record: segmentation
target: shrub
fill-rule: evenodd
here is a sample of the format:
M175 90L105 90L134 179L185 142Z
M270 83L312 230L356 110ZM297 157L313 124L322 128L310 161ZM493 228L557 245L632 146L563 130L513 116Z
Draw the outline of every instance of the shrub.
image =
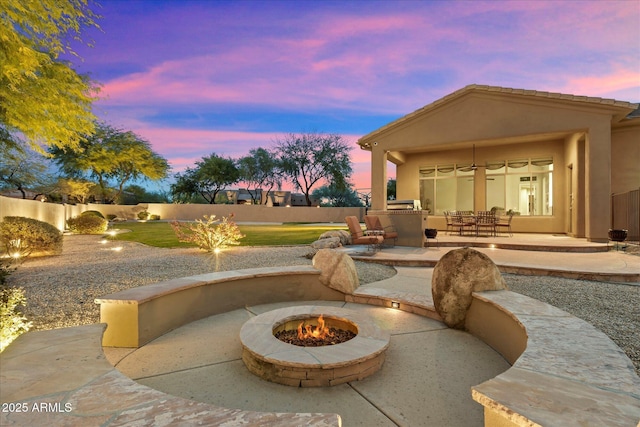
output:
M19 306L24 306L26 302L23 289L5 286L0 286L0 353L13 341L20 335L30 329L31 325L20 311Z
M150 215L148 211L146 210L142 210L144 211L138 212L137 216L139 220L148 220Z
M77 234L102 234L107 230L108 222L106 219L91 215L81 215L67 220L67 224L70 231Z
M154 214L152 215L150 215L149 218L150 220L154 220L155 221L160 220L160 215Z
M63 243L62 234L57 228L50 224L31 218L6 216L0 224L0 242L5 249L6 253L14 257L22 257L27 256L33 253L48 254L58 254L62 252L62 245Z
M16 267L12 267L11 262L12 260L9 258L0 258L0 288L4 286L6 284L7 278L15 268Z
M92 215L101 218L105 218L101 212L94 210L88 210L81 213L80 216L87 216Z
M179 241L194 243L200 248L211 252L215 252L230 245L238 245L241 238L245 237L240 231L236 223L231 220L233 213L227 217L222 217L222 221L218 220L215 215L204 215L205 221L197 219L194 223L183 224L177 221L172 221L171 225Z

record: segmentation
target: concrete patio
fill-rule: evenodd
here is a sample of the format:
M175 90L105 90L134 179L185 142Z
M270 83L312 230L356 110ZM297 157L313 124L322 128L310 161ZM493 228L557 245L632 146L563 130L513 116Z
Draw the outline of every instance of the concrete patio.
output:
M365 313L390 332L392 337L386 361L381 371L367 379L329 388L303 389L269 383L250 374L240 360L239 328L252 316L281 307L302 304L292 302L252 306L203 319L174 330L138 349L102 348L99 343L103 327L99 325L26 333L0 355L1 373L0 402L25 404L26 412L11 411L0 413L0 425L157 425L172 424L191 425L196 421L210 425L237 424L247 422L252 425L299 425L305 418L312 425L336 425L332 414L339 414L345 426L405 426L428 425L461 426L484 425L482 407L472 399L469 389L509 369L510 365L500 354L471 334L448 329L440 322L408 312L353 302L313 301L313 304L338 306ZM452 246L495 245L478 249L489 255L501 269L517 269L528 274L546 274L630 283L640 283L640 257L614 251L603 252L607 246L561 236L526 236L468 239L442 235L437 244L426 248L388 247L373 255L360 255L363 259L397 265L398 274L393 278L363 286L358 291L360 298L394 295L403 300L414 299L421 305L429 305L431 266ZM584 408L576 402L575 412L590 409L606 414L628 414L610 425L624 425L625 419L640 418L640 380L631 370L619 394L612 394L605 404L588 403ZM251 418L252 410L273 413L270 418ZM365 247L344 248L355 256L367 251ZM524 247L517 249L498 249L504 243ZM615 346L600 349L617 355ZM34 405L46 409L34 412ZM545 310L544 318L554 311Z

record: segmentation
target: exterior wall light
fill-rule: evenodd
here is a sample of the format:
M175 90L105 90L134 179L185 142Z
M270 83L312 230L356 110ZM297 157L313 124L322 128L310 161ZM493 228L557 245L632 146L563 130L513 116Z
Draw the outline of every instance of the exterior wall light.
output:
M392 301L391 303L391 307L395 309L399 309L400 307L400 303L396 301Z

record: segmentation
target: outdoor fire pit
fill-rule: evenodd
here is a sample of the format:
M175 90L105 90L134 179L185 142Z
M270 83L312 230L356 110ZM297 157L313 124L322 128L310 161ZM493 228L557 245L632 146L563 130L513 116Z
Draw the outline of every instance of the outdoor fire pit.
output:
M381 330L364 315L350 310L326 306L297 306L267 312L251 319L244 324L240 332L240 337L243 347L243 361L250 372L266 380L282 384L299 387L331 386L366 378L379 370L382 366L389 343L389 333ZM285 342L275 336L284 334L296 337L297 344ZM317 342L313 342L314 332L321 336L325 327L328 332ZM298 338L298 332L309 332L306 338ZM305 345L304 340L312 339Z

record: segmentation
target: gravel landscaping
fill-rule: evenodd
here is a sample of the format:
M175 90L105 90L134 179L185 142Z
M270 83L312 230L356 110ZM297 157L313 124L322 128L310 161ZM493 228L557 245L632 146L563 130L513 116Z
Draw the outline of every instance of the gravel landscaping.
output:
M111 293L168 279L218 271L273 266L310 265L311 261L307 256L312 250L307 246L261 247L236 247L217 255L206 253L194 248L182 249L169 249L153 248L135 242L110 241L101 245L99 236L74 236L64 236L64 247L62 256L29 259L8 277L9 284L24 288L28 304L25 310L26 317L33 322L32 330L41 330L97 323L99 319L99 307L93 300ZM530 296L560 308L589 322L608 335L633 361L636 372L640 372L640 286L563 279L555 277L504 275L511 290ZM361 284L369 283L393 276L396 271L391 267L368 263L356 262Z

